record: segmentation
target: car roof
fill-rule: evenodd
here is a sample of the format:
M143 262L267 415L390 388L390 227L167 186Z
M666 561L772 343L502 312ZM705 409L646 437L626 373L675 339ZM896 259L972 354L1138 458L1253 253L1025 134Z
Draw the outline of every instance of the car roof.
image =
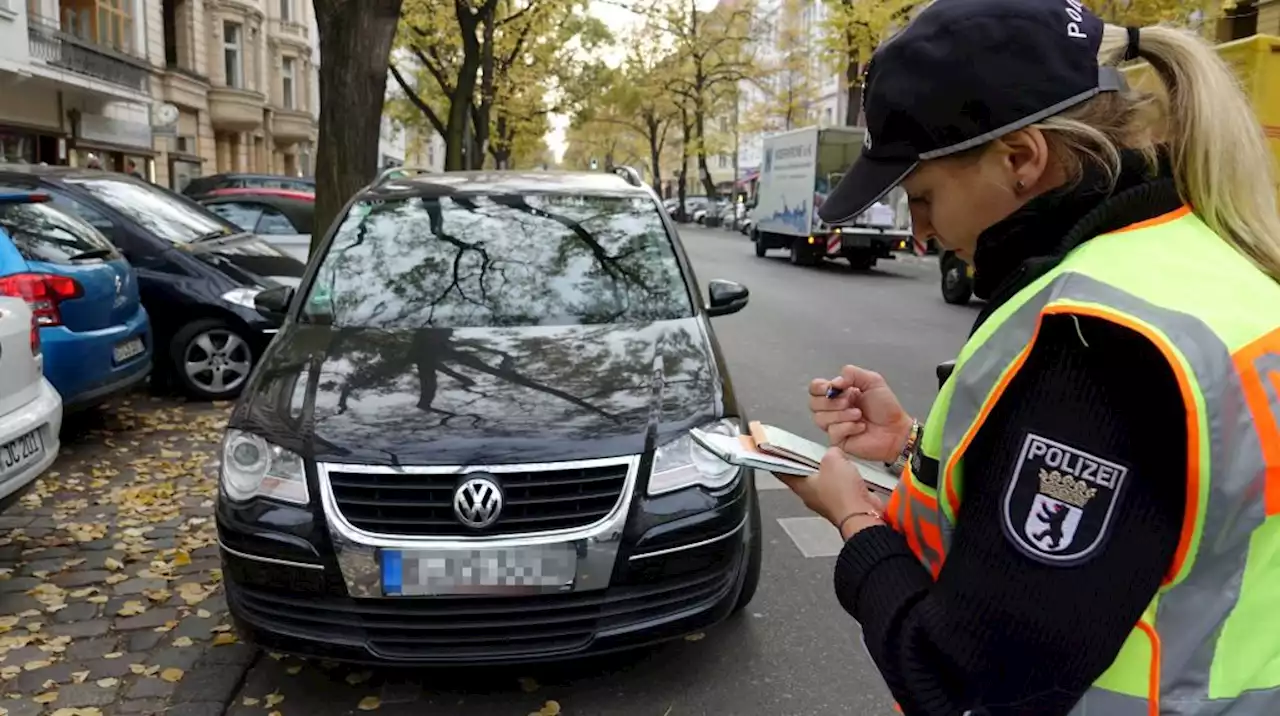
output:
M244 197L268 199L287 199L310 202L314 202L315 197L313 193L295 190L268 188L224 188L211 190L202 196L201 199L232 199L238 197Z
M269 174L246 172L225 172L198 177L194 177L193 181L197 179L208 180L226 178L265 179L294 181L306 183L314 183L314 177L297 177L293 176Z
M646 197L650 195L647 186L634 186L621 176L610 172L568 171L552 170L530 171L522 170L488 171L484 170L411 174L386 180L365 190L365 195L380 197L388 195L443 196L460 193L481 194L583 193L597 195L616 195Z
M44 166L32 164L0 163L0 174L19 174L44 178L60 179L99 178L105 175L112 178L137 181L132 177L126 174L97 169L81 168L62 166Z

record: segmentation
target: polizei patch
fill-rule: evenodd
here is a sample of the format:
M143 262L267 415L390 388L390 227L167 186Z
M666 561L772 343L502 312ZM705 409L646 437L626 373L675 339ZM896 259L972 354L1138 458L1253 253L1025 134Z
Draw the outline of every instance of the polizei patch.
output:
M1020 550L1037 561L1055 565L1071 565L1085 560L1103 543L1128 472L1126 467L1049 439L1028 433L1005 490L1003 509L1003 523L1006 534Z

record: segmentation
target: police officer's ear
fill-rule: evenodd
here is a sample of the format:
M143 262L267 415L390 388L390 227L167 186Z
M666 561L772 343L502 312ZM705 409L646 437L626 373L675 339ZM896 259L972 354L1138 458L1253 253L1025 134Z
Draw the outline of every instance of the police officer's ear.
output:
M1061 185L1065 178L1053 170L1049 146L1043 132L1034 126L1009 133L991 143L988 153L988 159L995 162L996 181L1024 201Z

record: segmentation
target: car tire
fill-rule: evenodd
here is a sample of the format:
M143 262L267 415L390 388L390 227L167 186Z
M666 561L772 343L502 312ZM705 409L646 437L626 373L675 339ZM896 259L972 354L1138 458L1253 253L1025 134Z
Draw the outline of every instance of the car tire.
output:
M212 401L232 399L239 395L250 375L256 358L242 330L221 319L203 317L183 326L170 339L169 354L173 381L182 392L193 398ZM198 369L190 366L203 363L208 369Z
M757 231L752 231L751 238L755 245L755 255L758 257L765 257L767 252L768 248L764 241L763 236Z
M941 291L945 302L954 305L966 305L970 300L972 293L972 283L966 274L966 266L964 262L951 254L944 254L941 259Z
M762 521L758 495L752 485L751 489L751 505L748 520L748 528L750 532L746 547L747 553L745 559L743 582L737 599L731 613L739 613L747 606L754 596L758 588L762 572L763 550Z

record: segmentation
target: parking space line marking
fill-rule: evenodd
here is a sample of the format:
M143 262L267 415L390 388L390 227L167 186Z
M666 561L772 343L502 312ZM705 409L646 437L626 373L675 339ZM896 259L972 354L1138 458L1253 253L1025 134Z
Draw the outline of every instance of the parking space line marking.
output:
M757 470L755 473L755 486L758 491L775 490L782 490L789 489L780 480L769 472Z
M805 558L833 557L839 554L844 544L837 529L822 517L789 517L776 520L788 535Z

